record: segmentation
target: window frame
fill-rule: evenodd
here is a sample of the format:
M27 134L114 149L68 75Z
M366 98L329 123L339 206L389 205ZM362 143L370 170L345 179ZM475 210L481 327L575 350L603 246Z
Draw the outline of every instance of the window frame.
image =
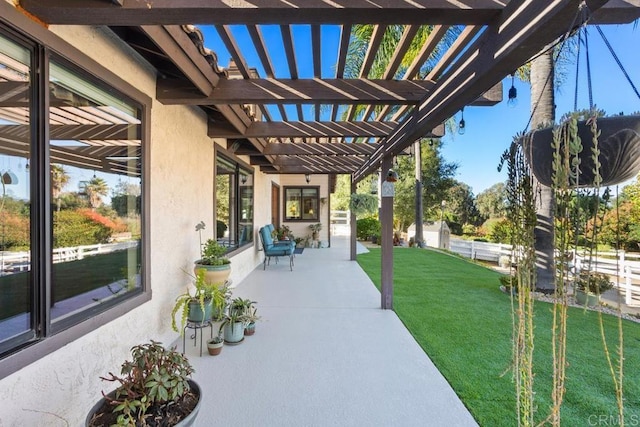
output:
M236 243L239 239L240 227L240 217L238 213L241 207L240 175L242 169L246 174L250 176L253 183L252 188L252 212L250 240L242 244L229 247L227 254L228 256L241 251L249 247L253 247L255 243L254 228L255 230L255 171L253 167L240 159L229 151L216 144L214 144L214 188L213 202L214 206L213 213L214 216L212 224L217 224L217 196L215 193L215 188L217 184L217 161L221 157L224 161L235 164L234 181L235 194L234 195L236 212L234 225L238 235L234 236ZM215 237L220 240L220 235Z
M290 186L285 186L283 189L283 198L282 209L283 217L282 222L298 222L302 223L307 222L311 222L316 223L320 221L320 186L311 186L309 185L305 186L294 185ZM303 190L307 190L309 189L315 189L316 193L315 200L316 211L313 218L303 218L301 213L301 218L293 218L288 216L286 211L287 195L288 190L300 190L300 195L301 205L303 202Z
M152 99L141 91L57 36L17 11L13 6L5 2L0 2L0 30L3 35L19 43L30 46L35 50L33 68L40 66L45 72L35 75L32 99L33 108L31 121L32 135L31 148L34 154L49 144L48 131L49 127L47 114L48 94L41 89L48 86L48 65L49 58L53 54L79 69L86 75L92 76L102 84L140 105L141 109L142 196L141 201L141 271L142 291L117 304L97 313L87 312L88 317L67 328L54 333L50 330L51 320L47 309L51 283L51 266L48 258L52 250L52 242L48 233L52 225L46 209L41 209L50 202L48 169L49 159L48 149L38 159L32 158L32 176L31 191L33 207L31 220L32 238L32 283L41 299L33 310L36 324L44 327L34 339L16 346L0 359L0 379L5 377L114 320L130 312L152 298L149 269L150 261L149 219L150 213L147 207L150 194L149 167L150 156L149 149Z

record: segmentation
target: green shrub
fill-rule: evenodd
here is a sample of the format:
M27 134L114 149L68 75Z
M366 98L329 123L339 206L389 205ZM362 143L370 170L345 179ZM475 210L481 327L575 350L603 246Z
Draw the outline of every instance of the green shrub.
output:
M85 245L90 245L107 242L111 236L112 232L111 228L101 223L95 221L78 211L63 210L59 212L54 212L54 228L53 245L55 248L60 247L71 247Z
M357 238L363 240L367 240L370 236L380 234L381 228L380 222L376 219L372 217L364 218L356 220L356 234Z
M462 229L462 233L465 235L474 235L476 232L476 228L474 225L467 223L463 225Z

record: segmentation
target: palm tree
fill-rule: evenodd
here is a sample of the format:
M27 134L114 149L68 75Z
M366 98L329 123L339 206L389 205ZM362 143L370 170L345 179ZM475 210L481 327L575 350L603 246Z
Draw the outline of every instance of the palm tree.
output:
M536 217L537 215L537 223L534 231L536 255L536 288L541 291L547 293L553 292L555 288L554 240L554 211L555 201L553 189L544 185L538 184ZM555 79L554 72L555 64L554 51L550 49L532 61L530 65L531 101L531 109L532 113L531 128L535 129L555 122Z
M102 205L102 197L107 195L109 189L108 185L104 179L97 177L93 177L90 181L86 183L84 189L88 197L91 208L95 210L97 208Z
M63 189L69 181L70 178L63 166L56 164L51 164L51 181L52 197L56 200L57 210L59 213L61 206L60 196Z

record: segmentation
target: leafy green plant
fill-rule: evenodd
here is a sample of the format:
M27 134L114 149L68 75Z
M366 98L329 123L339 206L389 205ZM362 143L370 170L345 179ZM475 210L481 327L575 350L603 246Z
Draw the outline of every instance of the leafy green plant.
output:
M234 311L239 313L244 316L244 321L248 324L256 321L261 318L257 315L257 311L255 307L256 302L249 299L235 298L231 303L229 310L230 312Z
M280 226L282 227L274 228L274 229L272 233L272 237L278 240L282 240L286 238L293 239L295 239L289 227L285 225Z
M230 260L224 256L228 249L224 246L219 244L216 240L212 239L208 239L202 247L201 252L201 258L195 263L205 265L221 266L220 265L230 264Z
M195 290L193 294L188 289L176 298L174 306L171 313L172 323L172 329L176 332L182 332L189 316L190 304L196 302L200 305L201 310L204 312L207 305L211 305L213 310L220 314L223 312L229 298L230 292L226 286L220 287L216 284L210 284L205 279L205 270L198 270L194 282ZM180 330L177 325L176 316L179 311L181 311L180 324Z
M575 282L576 288L584 292L588 292L596 295L600 295L613 288L613 284L610 279L609 276L603 273L584 270L577 275Z
M146 420L153 416L153 411L157 409L161 413L166 408L177 404L191 393L188 378L194 371L188 360L173 348L167 350L158 342L152 340L150 343L134 346L131 350L133 360L123 362L119 376L109 372L108 377L101 377L102 380L119 383L113 398L105 395L105 398L113 408L113 412L117 415L116 423L123 426L146 425Z

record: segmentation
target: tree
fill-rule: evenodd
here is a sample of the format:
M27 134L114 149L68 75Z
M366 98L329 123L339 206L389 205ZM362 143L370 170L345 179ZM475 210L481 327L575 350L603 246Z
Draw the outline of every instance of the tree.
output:
M497 183L477 195L475 202L480 215L485 219L502 218L506 216L507 200L506 188L504 183Z
M109 187L105 180L99 177L94 177L84 185L84 191L86 194L90 204L91 208L95 210L97 208L102 205L102 198L108 194Z
M70 178L66 171L62 165L55 164L51 164L51 181L52 197L56 202L58 212L61 208L60 200L60 196L64 188L69 181Z
M126 217L132 215L139 215L141 212L141 192L140 185L126 182L124 181L120 181L113 190L111 200L111 208L121 217Z
M334 192L331 196L331 205L332 209L345 211L349 209L349 204L351 184L351 179L349 175L338 175L336 181L336 187Z
M452 215L455 222L460 223L460 225L469 224L479 225L478 221L480 217L480 213L477 207L473 193L470 186L461 182L456 182L448 191L446 208Z
M536 288L547 293L553 292L555 288L554 239L554 229L553 222L555 206L553 188L538 184L537 211L536 209L537 223L534 231L536 255ZM531 108L532 112L531 127L535 129L555 122L554 65L554 51L549 49L531 62Z
M458 182L453 180L459 164L445 161L440 152L441 141L434 141L433 145L427 144L421 144L422 164L422 172L421 179L423 183L423 192L422 196L425 215L427 219L436 220L440 219L440 208L442 200L448 200L449 190ZM414 177L415 163L414 157L404 156L398 158L397 171L400 178L395 184L394 215L398 230L405 230L415 219L415 181Z

